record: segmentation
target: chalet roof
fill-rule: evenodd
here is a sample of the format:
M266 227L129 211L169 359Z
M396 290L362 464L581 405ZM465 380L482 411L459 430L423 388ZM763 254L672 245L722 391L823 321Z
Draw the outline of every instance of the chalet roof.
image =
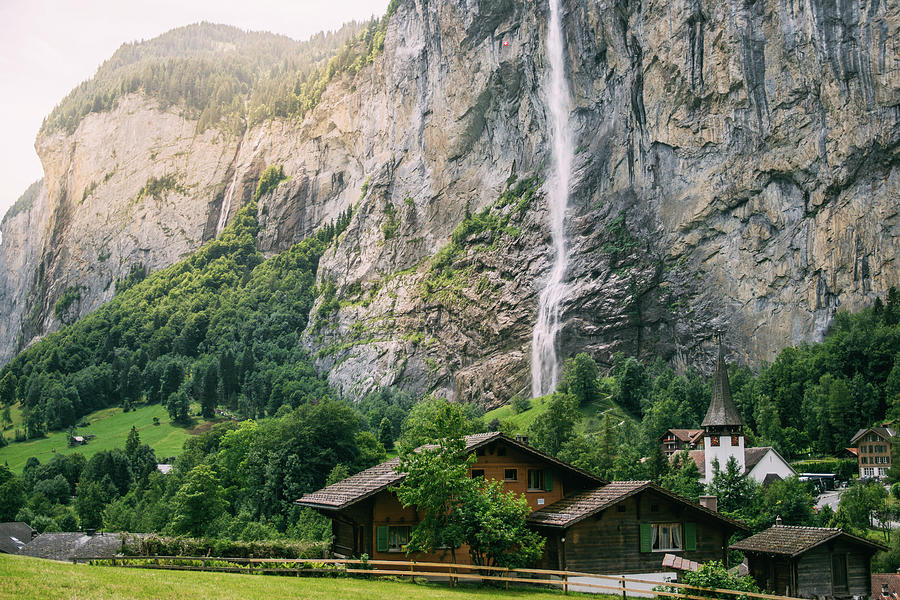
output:
M733 426L742 426L743 422L733 402L731 394L727 371L727 366L724 359L722 346L720 342L713 385L711 402L705 417L702 423L702 427Z
M92 535L88 535L82 532L64 532L60 533L45 533L37 536L20 550L20 554L34 557L65 561L78 557L86 557L97 556L110 557L115 556L121 552L123 544L123 536L132 540L147 536L143 534L100 533Z
M721 522L731 529L747 529L746 525L667 490L649 481L616 481L603 486L564 498L546 507L532 513L526 519L532 525L557 528L567 528L640 492L650 490L705 514Z
M825 528L775 525L757 534L731 545L730 548L750 553L775 554L794 557L803 554L825 542L841 537L850 542L864 547L872 552L889 549L882 545L848 533L838 528Z
M24 545L31 541L33 536L36 532L26 523L22 522L6 522L0 524L0 553L17 554Z
M296 502L300 505L329 510L339 510L360 501L402 481L405 475L394 470L399 463L399 458L394 458L349 477L315 492L305 495ZM541 452L530 446L498 432L490 432L466 436L466 452L471 452L487 444L501 439L506 443L538 457L563 469L600 484L607 483L592 474Z
M860 429L853 437L850 442L851 444L855 444L861 437L870 432L874 432L884 439L889 440L897 436L897 432L891 428L885 427L871 427L869 428Z
M668 433L673 434L679 441L691 443L702 437L704 430L700 429L669 429L664 436Z
M872 584L871 593L873 599L882 600L895 600L900 598L900 573L873 573L871 576Z

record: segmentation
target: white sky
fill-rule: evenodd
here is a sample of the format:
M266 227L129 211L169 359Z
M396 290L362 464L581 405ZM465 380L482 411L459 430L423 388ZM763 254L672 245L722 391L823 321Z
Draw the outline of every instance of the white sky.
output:
M234 25L243 29L271 31L302 40L319 31L336 29L346 21L384 14L389 0L153 0L0 0L0 156L0 218L30 183L40 178L43 171L34 149L34 139L43 119L72 88L95 73L97 67L123 43L153 37L179 26L204 21Z

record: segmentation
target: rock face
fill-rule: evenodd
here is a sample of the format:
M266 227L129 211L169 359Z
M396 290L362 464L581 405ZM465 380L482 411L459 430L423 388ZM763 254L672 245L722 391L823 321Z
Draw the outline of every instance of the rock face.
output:
M283 250L352 206L352 224L320 262L320 281L333 280L341 309L331 313L314 310L303 340L333 384L350 397L391 384L494 406L528 387L530 340L539 289L552 261L540 186L549 163L545 106L540 93L546 77L546 6L502 0L409 0L391 18L382 55L358 74L334 79L319 104L301 123L272 121L236 135L212 128L198 134L196 124L137 95L125 97L112 112L88 115L71 136L59 134L36 142L46 171L43 188L31 208L4 222L0 256L0 360L6 360L31 340L94 308L114 294L113 282L138 264L153 269L169 264L208 240L251 195L264 167L280 163L290 178L260 200L261 246L267 253ZM722 329L736 357L752 364L772 358L783 346L821 338L838 308L858 309L900 282L900 149L900 4L889 1L810 0L593 2L566 1L564 26L574 105L570 123L578 146L568 224L571 295L565 304L561 356L586 350L606 362L614 351L662 356L680 365L712 366L712 332ZM54 311L65 292L77 300Z

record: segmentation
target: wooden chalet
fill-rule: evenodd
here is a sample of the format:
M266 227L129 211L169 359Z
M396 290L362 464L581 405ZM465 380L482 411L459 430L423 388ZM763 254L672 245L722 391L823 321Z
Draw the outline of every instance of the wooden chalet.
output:
M854 456L858 460L859 474L860 478L884 478L891 467L892 445L897 442L898 432L889 427L870 427L858 431L850 441Z
M683 429L673 428L667 430L659 439L663 453L668 458L682 450L694 450L703 447L704 429Z
M645 481L608 483L587 472L547 455L524 443L497 432L472 435L466 438L466 451L478 457L470 469L471 476L503 481L505 490L524 494L533 512L529 518L529 525L548 538L542 563L551 569L565 568L598 573L641 573L661 571L665 553L675 553L691 560L726 559L727 538L737 529L747 529L744 525ZM332 520L333 554L346 557L368 554L371 559L403 560L411 530L421 519L421 514L412 507L404 508L389 489L403 481L404 475L395 471L400 459L392 459L299 499L298 504L315 509ZM451 562L449 550L428 555L417 554L414 560ZM456 561L463 562L470 560L465 548L456 551Z
M403 560L411 529L420 521L420 513L413 508L404 508L389 488L400 483L405 476L395 471L400 459L394 458L299 499L298 504L312 508L332 519L333 554L343 556L357 556L367 553L371 559ZM558 460L499 432L466 436L466 452L477 454L477 460L470 469L471 476L504 481L504 489L525 495L532 510L553 504L563 497L605 483L594 475ZM418 555L416 560L439 560L449 562L449 552L431 556ZM464 549L455 553L458 561L468 561L468 553Z
M874 553L887 548L877 543L845 532L841 529L775 525L768 529L732 545L732 549L739 550L747 557L750 573L760 587L773 593L796 597L839 598L866 597L871 594L871 559Z
M700 563L712 560L727 562L727 545L729 537L736 531L748 529L744 524L675 494L649 481L617 481L598 488L578 493L532 513L528 518L529 524L547 537L542 568L616 574L653 573L665 571L664 558L674 554L683 559Z

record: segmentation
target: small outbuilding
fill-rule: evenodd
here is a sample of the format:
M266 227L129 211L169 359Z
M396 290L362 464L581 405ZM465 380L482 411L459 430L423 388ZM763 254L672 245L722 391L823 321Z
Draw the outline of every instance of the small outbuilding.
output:
M851 534L837 528L824 528L777 525L732 545L732 549L740 551L747 557L749 572L760 587L773 593L796 597L840 598L867 597L871 595L871 558L878 550L888 550L885 546Z

